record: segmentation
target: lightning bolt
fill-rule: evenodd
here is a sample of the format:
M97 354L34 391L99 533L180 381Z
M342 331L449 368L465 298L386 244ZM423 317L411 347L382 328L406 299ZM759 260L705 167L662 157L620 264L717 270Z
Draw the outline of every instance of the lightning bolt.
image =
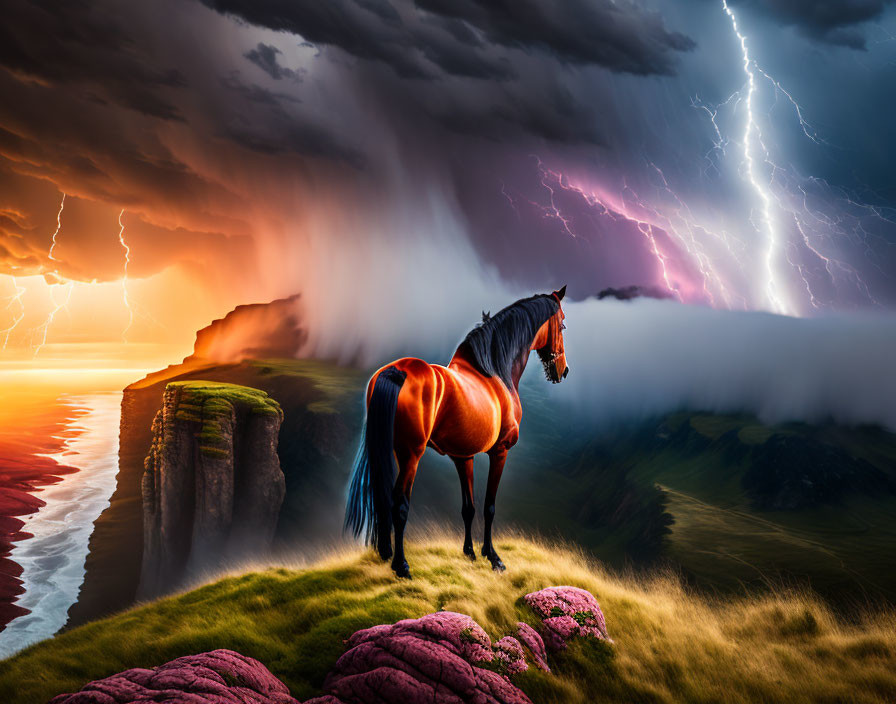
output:
M753 62L754 69L768 80L776 88L776 98L778 92L784 95L793 107L804 135L816 144L828 144L825 140L820 137L816 129L809 123L804 118L801 106L787 90L775 79L764 70L757 64ZM734 22L733 15L731 20Z
M548 169L535 155L540 173L540 183L550 194L549 205L545 206L527 201L542 211L543 216L558 220L564 231L578 237L585 233L576 232L572 219L562 214L555 196L560 190L576 195L596 210L596 217L608 217L616 222L625 221L631 223L646 240L649 252L656 261L665 287L678 300L704 300L715 306L748 308L747 301L733 289L707 246L708 241L739 265L745 245L736 238L725 231L718 233L700 223L688 206L673 190L661 169L653 163L649 163L649 168L655 176L657 192L663 193L673 204L666 212L645 202L631 185L624 181L620 196L614 196L607 191L573 183L560 172ZM674 277L670 268L675 255L680 255L695 269L694 273L680 272ZM663 233L676 249L674 253L659 242L658 233ZM515 205L502 185L502 194ZM694 281L695 272L699 281Z
M125 212L123 208L119 215L118 221L120 226L119 236L118 234L119 242L124 250L124 267L122 281L122 290L123 302L128 312L128 323L122 333L122 340L126 342L126 336L134 321L134 315L129 298L128 287L128 268L130 261L130 248L124 238L124 231L125 227L122 219Z
M42 325L37 328L41 339L33 353L35 357L46 343L49 330L57 314L69 304L74 286L74 282L69 280L65 299L57 303L54 292L54 286L51 284L49 289L51 302L53 307ZM53 261L60 261L53 256L53 252L57 245L57 237L61 230L61 218L64 208L66 194L63 192L59 208L57 214L57 226L52 236L51 246L48 251L48 258ZM59 274L58 267L52 272L59 281L64 278Z
M745 37L739 29L736 16L728 5L727 0L722 0L722 5L732 24L732 28L739 42L743 60L743 68L747 79L746 112L747 116L743 140L743 155L747 179L761 204L762 222L757 228L760 233L764 230L766 241L764 261L766 279L765 290L769 304L773 312L785 314L790 312L790 307L783 302L776 279L776 260L781 246L772 210L773 196L759 180L754 152L754 140L760 146L763 162L770 164L768 151L762 139L761 131L754 115L754 99L756 91L756 77Z
M0 334L4 334L4 339L2 349L6 349L11 334L25 317L25 307L21 297L27 289L19 285L15 276L11 276L12 283L16 292L10 297L6 307L7 310L16 302L19 308L19 313L15 317L11 325L4 330L0 330Z
M519 195L514 198L502 182L501 193L508 201L519 219L520 215L516 200L523 200L545 218L557 221L566 235L578 239L581 235L577 232L572 218L564 214L557 200L558 192L570 193L585 201L588 207L593 208L597 217L607 217L617 222L624 221L632 224L645 239L648 251L655 260L665 288L676 298L682 299L681 291L673 282L670 267L672 255L661 247L658 237L660 231L670 234L668 224L648 219L635 212L638 208L631 207L632 203L640 205L640 200L631 188L624 186L622 197L611 200L606 196L572 183L561 173L547 168L536 155L531 155L536 161L540 176L539 183L547 193L547 204L538 203ZM673 231L671 235L675 238L678 234Z
M831 254L845 242L862 248L864 257L883 274L876 262L875 239L878 247L891 245L887 239L870 231L865 225L869 219L888 227L896 226L896 221L884 215L881 208L856 202L851 196L820 179L800 176L792 166L786 167L773 161L763 137L755 111L758 80L763 79L774 89L775 102L766 114L769 118L780 95L784 96L793 110L803 135L817 145L829 145L806 118L803 109L791 92L759 65L749 52L746 39L727 0L722 0L722 7L728 17L740 47L746 81L746 97L739 91L734 94L746 107L746 121L741 145L743 152L742 169L761 207L761 220L753 225L759 234L765 234L766 246L764 253L765 293L770 308L776 312L795 313L793 304L783 300L778 265L782 257L799 276L806 290L809 304L816 309L824 306L813 289L811 270L805 258L814 259L826 272L830 284L836 288L845 281L855 289L861 298L875 305L881 305L855 267ZM708 114L714 132L712 152L722 151L721 131L716 120L718 109L732 100L733 95L714 109L692 100L692 105ZM830 216L810 206L809 189L825 191L818 198L830 211ZM765 165L765 174L761 173L760 162Z
M57 216L57 226L52 236L52 242L48 254L48 259L55 261L59 261L53 256L53 252L57 244L57 235L59 234L61 227L61 216L63 212L66 194L63 192Z
M44 323L37 329L41 331L41 341L36 347L33 353L35 357L46 343L48 332L57 314L69 304L74 286L74 281L69 281L67 287L67 292L64 300L57 302L53 291L53 286L50 287L50 294L51 300L54 306Z
M873 266L882 278L888 274L876 260L891 253L896 225L896 210L862 203L859 198L818 178L802 175L778 155L775 108L780 104L793 113L803 136L819 147L830 146L809 120L794 94L758 64L728 0L720 1L739 48L744 78L742 87L714 106L695 95L690 104L710 121L709 148L704 155L703 177L726 178L722 163L732 157L738 179L743 181L750 213L729 226L712 205L698 217L659 167L647 159L647 183L635 189L623 177L621 190L547 168L534 154L538 169L535 200L509 190L502 181L500 191L520 221L526 212L555 223L560 235L587 239L607 218L630 225L622 230L634 237L636 231L647 240L644 251L656 261L656 279L680 300L730 308L760 308L787 315L846 304L881 306L863 276ZM726 136L729 114L737 121L738 135ZM762 100L772 90L774 102Z
M50 310L41 324L29 330L34 357L39 354L48 341L50 331L60 312L67 308L71 300L76 284L89 285L90 282L81 282L70 279L61 274L57 265L51 270L44 268L42 272L44 282L48 287ZM131 248L126 239L124 217L126 211L123 207L118 214L118 241L123 251L124 260L121 281L121 290L123 303L128 313L128 321L122 332L122 340L127 343L127 335L135 320L138 309L130 295L129 286L129 269L131 261ZM7 327L0 329L1 349L6 349L12 334L27 315L23 296L29 291L15 276L10 275L14 291L13 295L1 297L0 301L6 301L3 311L14 309L16 313ZM57 213L56 227L52 234L47 256L50 261L60 262L55 253L62 225L61 220L67 195L63 192ZM147 313L146 316L154 323L164 329L164 326Z

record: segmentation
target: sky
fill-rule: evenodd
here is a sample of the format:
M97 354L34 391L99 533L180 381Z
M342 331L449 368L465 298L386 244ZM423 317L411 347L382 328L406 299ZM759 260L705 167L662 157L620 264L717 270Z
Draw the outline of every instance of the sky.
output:
M891 164L896 142L891 126L896 82L896 4L887 0L690 0L644 1L333 0L328 3L280 0L160 0L150 3L10 0L0 39L0 364L172 359L189 353L195 331L237 306L300 294L305 318L318 335L316 353L351 356L373 336L397 336L408 329L446 346L485 309L496 309L517 297L569 284L569 300L581 301L609 287L643 286L679 304L807 318L890 313L896 304L896 185Z

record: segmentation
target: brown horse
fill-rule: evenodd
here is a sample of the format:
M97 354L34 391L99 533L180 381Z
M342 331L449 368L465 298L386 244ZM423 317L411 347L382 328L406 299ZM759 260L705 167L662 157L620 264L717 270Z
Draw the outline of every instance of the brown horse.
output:
M519 300L492 316L484 313L482 322L465 337L447 367L412 358L399 359L375 372L368 385L366 429L354 468L347 502L345 524L357 537L364 531L368 544L374 544L383 560L392 556L391 533L395 528L395 546L392 568L399 577L411 577L404 553L403 538L417 466L427 446L452 458L459 474L462 494L462 515L465 525L464 553L475 560L470 527L475 513L473 494L473 455L487 452L490 462L485 503L485 526L482 553L497 571L505 568L493 546L491 533L495 510L495 499L508 450L517 443L522 410L517 386L533 349L539 354L547 379L556 384L568 375L562 335L564 314L560 305L567 287L560 290ZM397 480L392 456L399 466Z

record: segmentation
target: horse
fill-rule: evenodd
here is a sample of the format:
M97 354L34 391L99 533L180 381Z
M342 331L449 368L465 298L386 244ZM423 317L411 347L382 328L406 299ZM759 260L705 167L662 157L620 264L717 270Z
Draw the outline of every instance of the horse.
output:
M483 320L461 341L447 367L414 358L400 358L378 369L369 381L366 394L367 416L348 491L344 526L357 538L364 532L368 545L373 544L383 561L393 557L391 567L399 578L411 578L404 552L404 535L418 463L427 447L451 458L459 475L462 497L461 513L465 527L463 553L475 561L471 530L475 511L473 495L473 455L486 452L490 461L484 509L484 536L481 553L497 572L506 569L492 542L492 526L495 515L495 500L508 452L518 441L522 410L518 386L532 350L538 352L547 380L557 384L569 374L563 343L564 315L561 303L567 289L565 285L557 291L521 299L492 315L483 312ZM393 527L396 546L393 553L391 541Z

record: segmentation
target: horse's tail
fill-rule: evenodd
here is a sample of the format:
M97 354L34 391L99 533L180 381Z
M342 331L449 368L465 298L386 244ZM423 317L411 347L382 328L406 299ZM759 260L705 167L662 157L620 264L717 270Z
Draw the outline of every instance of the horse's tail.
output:
M350 529L356 538L365 532L366 544L373 544L385 560L391 555L392 493L395 480L395 469L393 459L393 427L399 393L406 378L406 373L392 365L381 371L377 377L368 406L364 433L354 466L347 500L344 529Z

